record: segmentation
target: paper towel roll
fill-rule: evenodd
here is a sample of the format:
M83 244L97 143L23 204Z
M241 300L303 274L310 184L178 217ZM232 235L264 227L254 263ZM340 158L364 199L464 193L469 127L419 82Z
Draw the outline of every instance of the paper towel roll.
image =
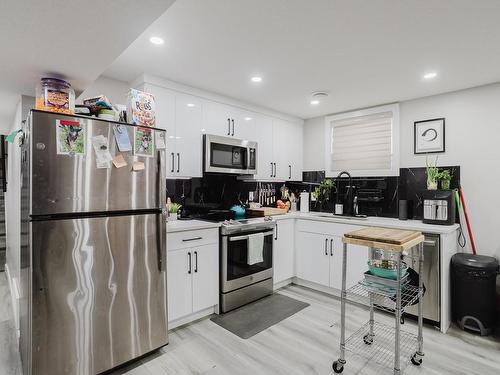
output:
M309 193L307 192L301 192L300 195L300 212L304 213L308 213L309 211Z

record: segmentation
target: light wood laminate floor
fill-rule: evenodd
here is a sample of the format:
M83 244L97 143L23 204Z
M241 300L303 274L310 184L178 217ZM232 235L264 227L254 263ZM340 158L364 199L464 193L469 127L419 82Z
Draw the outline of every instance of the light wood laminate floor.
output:
M124 368L114 371L113 375L205 374L210 375L276 375L334 374L331 368L332 361L338 357L339 338L340 302L335 298L309 289L296 286L290 286L279 290L282 294L307 302L310 306L289 318L247 340L241 339L207 319L170 331L170 344L151 355ZM455 375L496 375L500 374L500 342L490 338L484 338L464 333L453 327L446 336L432 328L426 328L424 334L426 356L421 367L409 366L404 374ZM20 375L18 355L13 346L14 330L5 310L8 295L5 291L5 278L2 274L0 285L0 316L3 320L0 324L0 375ZM343 374L349 375L356 374L370 375L379 374L393 374L390 370L385 369L347 352L347 363ZM347 334L352 333L368 319L368 313L364 308L348 305L347 314ZM376 319L388 323L394 322L386 314L376 314ZM407 321L403 329L415 331L415 324Z

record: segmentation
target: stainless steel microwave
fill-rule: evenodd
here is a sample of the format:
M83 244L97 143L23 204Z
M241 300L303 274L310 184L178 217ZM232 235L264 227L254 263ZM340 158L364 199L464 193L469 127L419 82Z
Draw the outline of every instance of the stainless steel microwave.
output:
M257 154L258 150L256 142L238 139L231 137L226 137L206 134L204 137L204 172L226 173L231 174L252 175L257 174Z

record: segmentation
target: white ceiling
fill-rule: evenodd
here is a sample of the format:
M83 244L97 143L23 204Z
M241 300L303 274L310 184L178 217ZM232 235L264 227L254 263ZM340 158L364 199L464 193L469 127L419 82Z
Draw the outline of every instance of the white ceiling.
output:
M500 81L500 0L419 0L344 0L177 0L175 4L143 33L103 74L109 77L129 82L145 72L305 118L357 108L425 96ZM330 97L315 108L310 105L310 93L318 90L330 91ZM438 78L425 83L421 75L429 71L438 71ZM148 40L153 35L163 37L167 43L161 46L152 45ZM264 78L260 85L251 84L249 78L256 73Z
M86 0L85 2L62 0L35 1L31 0L0 1L0 90L1 94L0 109L0 122L13 117L15 109L12 104L20 94L34 95L35 86L42 76L59 76L69 80L76 91L82 91L102 73L146 28L172 4L175 0L144 0L136 2Z

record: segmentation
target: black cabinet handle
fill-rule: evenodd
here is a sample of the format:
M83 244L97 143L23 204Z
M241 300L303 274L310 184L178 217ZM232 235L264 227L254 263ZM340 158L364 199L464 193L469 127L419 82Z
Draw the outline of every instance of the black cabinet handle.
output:
M188 274L191 274L192 267L192 263L191 252L188 252Z
M191 241L200 240L203 238L201 237L192 237L194 238L182 239L183 242L187 242Z
M173 174L174 170L175 160L175 156L173 152L171 154L171 171Z
M333 239L330 239L330 256L333 256Z
M289 179L291 179L292 169L291 165L289 165Z
M198 271L198 255L197 251L194 252L195 258L195 267L194 272L197 273Z
M177 167L177 173L181 172L180 171L180 153L177 153L178 162Z
M232 134L230 135L234 136L235 128L234 119L232 119Z
M275 230L275 238L273 239L277 240L278 238L278 223L276 223Z
M276 177L277 171L277 166L275 162L274 164L274 177Z
M228 131L227 135L229 136L231 132L231 122L230 118L227 119L228 123Z
M325 255L328 255L328 248L327 250L328 244L328 239L325 239Z
M273 163L272 162L270 163L271 167L271 173L270 177L273 177L274 171L273 167Z

